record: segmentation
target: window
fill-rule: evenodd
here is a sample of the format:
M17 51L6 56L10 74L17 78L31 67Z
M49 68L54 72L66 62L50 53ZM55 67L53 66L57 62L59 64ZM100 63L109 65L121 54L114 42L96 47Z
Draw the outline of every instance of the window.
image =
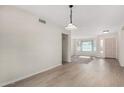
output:
M86 52L91 52L96 51L96 47L93 41L94 40L90 40L88 41L81 41L81 51Z

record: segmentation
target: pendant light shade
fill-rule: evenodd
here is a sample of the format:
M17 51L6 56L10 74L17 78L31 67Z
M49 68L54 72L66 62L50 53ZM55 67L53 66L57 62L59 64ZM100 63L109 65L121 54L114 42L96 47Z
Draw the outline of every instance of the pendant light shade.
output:
M70 23L71 24L66 25L68 26L64 28L67 30L74 30L78 28L74 25Z
M70 22L67 26L67 27L64 28L67 30L74 30L78 28L73 24L72 23L72 9L73 5L69 5L70 11Z

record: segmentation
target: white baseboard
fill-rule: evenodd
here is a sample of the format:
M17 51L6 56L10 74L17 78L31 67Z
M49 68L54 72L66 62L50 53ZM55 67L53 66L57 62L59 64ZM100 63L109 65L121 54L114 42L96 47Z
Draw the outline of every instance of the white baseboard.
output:
M3 86L9 85L7 84L12 84L16 82L30 77L35 75L46 71L59 66L63 64L58 64L56 65L55 65L51 67L44 69L41 71L27 75L28 76L24 76L14 80L5 82L0 84L1 88Z
M124 67L124 64L123 64L119 61L120 66L123 67Z

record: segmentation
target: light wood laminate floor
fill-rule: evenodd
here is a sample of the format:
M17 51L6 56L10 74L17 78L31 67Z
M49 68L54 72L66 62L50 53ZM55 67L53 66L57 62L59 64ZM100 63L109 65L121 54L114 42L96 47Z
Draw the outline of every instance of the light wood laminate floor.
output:
M13 84L8 85L6 86L13 87L47 87L45 86L50 87L85 87L90 86L90 87L94 86L93 87L99 86L97 87L104 86L124 86L124 68L120 67L118 61L114 59L94 59L87 63L85 62L77 62L67 63L63 65L50 70L36 75L26 79L20 81Z

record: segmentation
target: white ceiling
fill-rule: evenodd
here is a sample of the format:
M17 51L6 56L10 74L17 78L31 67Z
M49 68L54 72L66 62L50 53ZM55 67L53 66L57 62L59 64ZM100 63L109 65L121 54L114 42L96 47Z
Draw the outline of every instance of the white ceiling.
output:
M72 34L73 38L77 38L90 37L96 36L96 35L101 33L104 30L110 30L110 32L119 31L122 25L123 27L124 23L124 6L105 6L87 5L75 5L73 8L73 24L74 24L79 28L75 31L72 31ZM24 6L24 5L22 6L16 6L18 7L33 13L38 16L45 19L46 21L48 20L64 28L69 22L69 10L68 6L64 5L30 5Z

